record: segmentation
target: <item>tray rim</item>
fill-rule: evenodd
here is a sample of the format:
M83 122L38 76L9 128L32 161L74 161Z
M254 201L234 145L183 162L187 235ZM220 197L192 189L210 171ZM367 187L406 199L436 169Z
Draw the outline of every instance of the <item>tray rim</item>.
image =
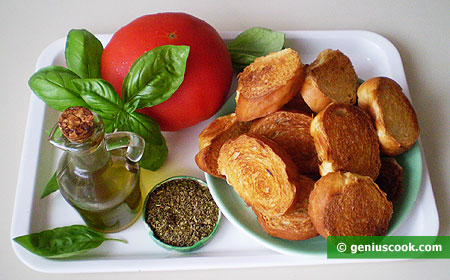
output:
M30 136L41 134L44 123L46 105L33 94L31 94L23 145L11 227L11 242L14 251L21 261L36 271L52 273L108 272L131 271L144 271L180 270L225 268L283 266L336 263L347 263L393 261L394 260L364 259L337 259L331 260L309 255L305 258L283 255L273 252L256 256L225 256L193 258L186 255L177 258L165 259L147 259L140 257L133 257L122 259L93 260L88 262L67 261L56 266L48 266L52 261L33 255L12 241L13 237L30 232L30 223L19 222L20 212L29 215L27 221L31 220L32 203L24 203L33 201L33 192L25 187L30 186L35 187L40 156L39 149L42 137L38 137L38 142ZM310 38L341 38L342 36L367 40L392 54L390 62L391 71L399 75L399 83L403 86L405 93L411 100L402 61L399 53L395 46L384 37L374 32L362 30L288 30L284 32L287 38L292 37L299 39L303 37ZM437 235L439 227L439 219L422 145L419 137L423 169L421 188L416 203L411 212L416 209L423 199L427 199L428 207L431 212L427 217L428 228L427 235ZM47 46L42 52L37 60L36 69L52 64L55 52L61 50L61 44L65 42L65 37L56 40ZM242 31L226 31L218 33L225 39L232 39ZM108 40L113 34L98 34L97 37L101 40ZM412 214L404 221L402 226L410 220ZM195 261L199 258L203 261ZM208 259L209 263L203 260ZM112 263L111 267L108 263Z

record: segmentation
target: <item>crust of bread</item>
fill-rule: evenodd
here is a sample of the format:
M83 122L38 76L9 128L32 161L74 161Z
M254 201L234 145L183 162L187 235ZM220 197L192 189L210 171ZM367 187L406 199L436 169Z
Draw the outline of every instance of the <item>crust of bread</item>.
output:
M324 94L318 89L318 87L314 81L311 77L306 76L305 80L300 91L303 99L308 106L312 111L317 113L324 109L327 105L333 102L333 101Z
M248 131L251 124L246 122L238 122L234 113L220 117L211 122L199 135L199 151L196 156L195 159L197 166L202 170L213 176L220 178L224 178L226 177L219 173L217 161L220 149L225 142L242 134Z
M361 85L358 89L358 106L367 111L374 121L378 136L382 153L389 156L396 156L410 149L417 139L419 135L419 127L416 114L410 102L403 92L400 86L396 82L389 78L383 77L377 77L368 80Z
M332 102L352 104L356 103L356 94L358 86L358 78L351 62L347 56L338 50L326 49L320 53L314 62L307 67L305 81L300 91L301 95L312 111L319 112Z
M314 113L309 107L304 100L300 93L297 93L292 100L288 102L285 106L283 106L281 110L288 111L298 111L303 112L313 117Z
M385 192L388 200L394 203L399 199L403 191L403 169L393 157L381 157L381 166L380 173L378 177L375 182L379 186L381 190Z
M295 204L296 200L296 193L299 188L298 183L298 173L297 168L286 152L273 141L263 136L254 134L246 133L226 142L220 150L218 160L219 172L226 176L227 181L247 204L259 212L269 216L279 216L291 210Z
M313 138L310 134L310 127L312 119L312 116L305 113L286 111L277 111L267 116L254 121L251 126L249 132L262 135L274 141L282 147L286 151L297 166L300 173L315 176L319 175L319 164Z
M289 240L304 240L312 238L318 235L318 233L313 224L308 214L309 196L314 186L314 181L306 176L299 176L299 185L302 189L297 192L297 201L292 211L279 216L266 216L254 210L257 217L258 221L265 232L271 236Z
M316 182L314 189L310 195L308 213L318 233L325 238L329 236L378 236L386 234L393 211L393 207L391 202L387 200L386 195L373 181L369 176L362 176L348 172L332 172L323 177Z
M372 121L366 112L356 106L339 103L331 103L323 110L315 116L311 124L311 128L310 132L313 137L320 164L320 175L325 176L328 172L347 171L362 175L369 176L374 179L377 178L381 164L378 139Z
M239 121L248 121L265 116L280 109L294 97L298 92L304 80L305 74L305 68L302 64L299 56L297 52L289 48L280 51L272 53L266 56L255 59L253 63L246 67L238 77L238 81L236 99L236 115Z

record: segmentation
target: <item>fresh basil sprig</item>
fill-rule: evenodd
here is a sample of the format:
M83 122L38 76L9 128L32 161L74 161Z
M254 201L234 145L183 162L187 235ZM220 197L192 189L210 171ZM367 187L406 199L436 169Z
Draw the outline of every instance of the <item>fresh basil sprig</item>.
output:
M86 226L80 225L73 225L71 226L60 227L50 230L46 230L36 233L15 237L13 240L20 245L29 251L37 255L48 258L64 258L79 254L98 247L105 241L117 241L127 243L125 240L115 239L105 237L104 235Z
M150 157L143 157L139 162L140 165L151 170L155 170L159 168L159 162L164 161L168 155L168 149L164 137L160 137L159 126L155 120L145 115L136 112L130 113L132 114L126 112L119 115L116 126L119 130L124 130L124 128L129 128L133 132L142 136L146 141L144 152L144 156L146 154L153 155Z
M105 124L105 132L111 132L115 130L122 131L131 131L143 137L145 141L145 147L143 156L139 163L141 167L154 171L160 168L167 158L168 154L168 150L165 139L161 133L159 125L156 121L149 117L138 113L134 111L130 112L126 110L128 102L124 104L115 91L111 84L101 79L79 79L73 81L81 97L87 104L90 109L101 116Z
M227 45L234 68L241 70L253 62L255 58L266 55L272 52L280 51L284 48L285 40L285 34L280 32L273 31L266 28L255 27L248 29L241 33L231 42Z
M190 50L189 46L178 46L166 45L157 47L143 55L137 60L132 65L129 72L124 79L122 89L123 98L127 105L126 110L131 113L136 109L155 106L167 100L179 87L183 81L185 72L188 55Z
M41 199L54 192L58 190L59 188L57 181L57 176L56 171L52 176L50 180L49 180L42 193L40 199L41 197Z
M102 79L79 79L73 80L74 86L78 89L80 96L86 103L90 108L103 118L112 119L123 110L124 106L123 102L119 95L115 91L112 85L106 81Z
M101 56L103 51L103 47L100 41L92 34L86 30L72 29L67 36L65 52L65 58L67 67L75 73L81 78L100 78L101 74L100 68L101 62Z
M63 111L67 108L73 106L80 106L87 107L87 105L81 97L78 91L72 82L75 79L79 79L79 76L70 70L60 66L48 66L38 71L32 75L28 83L33 92L50 107L59 111Z
M103 48L99 40L85 29L70 31L67 37L65 53L66 62L68 69L61 66L50 66L39 70L29 79L29 85L33 92L51 108L62 111L71 106L83 106L98 114L102 118L105 125L105 132L112 132L118 130L135 132L143 137L146 143L143 157L139 163L141 167L154 171L160 168L167 158L168 154L168 149L158 123L149 117L140 114L134 111L139 108L155 106L168 99L179 87L183 81L189 50L189 46L176 46L168 45L159 47L147 52L135 61L124 81L123 100L117 94L111 84L100 78L100 65ZM43 198L57 189L56 175L54 175L42 193Z

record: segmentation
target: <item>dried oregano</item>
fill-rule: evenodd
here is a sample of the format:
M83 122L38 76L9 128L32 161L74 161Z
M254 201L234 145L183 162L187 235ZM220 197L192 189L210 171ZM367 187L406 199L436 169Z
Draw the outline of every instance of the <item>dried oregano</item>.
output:
M152 230L156 238L169 245L180 247L192 246L203 238L209 236L215 228L219 215L219 210L212 197L207 187L201 185L196 181L188 179L176 179L164 183L152 192L148 200L146 207L146 221Z

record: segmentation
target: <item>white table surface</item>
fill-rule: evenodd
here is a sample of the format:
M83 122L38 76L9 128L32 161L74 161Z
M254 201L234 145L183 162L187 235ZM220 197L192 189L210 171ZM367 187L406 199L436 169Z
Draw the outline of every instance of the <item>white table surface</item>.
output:
M449 83L450 47L450 0L410 1L319 0L311 1L231 1L174 1L170 0L160 1L70 1L52 0L28 1L0 0L0 104L1 153L0 168L1 188L0 221L4 224L0 228L0 279L141 279L276 279L326 278L367 279L432 279L448 279L450 272L450 260L415 260L359 264L283 267L157 272L75 274L49 274L33 271L18 259L11 248L10 227L30 94L27 81L34 71L36 59L45 47L54 40L63 37L73 28L85 28L94 33L112 33L138 16L165 11L184 11L205 20L220 31L241 30L257 25L277 30L318 30L361 29L376 32L392 41L401 54L414 106L419 118L421 135L440 218L440 235L450 235L450 178L449 174L450 158L450 87Z

